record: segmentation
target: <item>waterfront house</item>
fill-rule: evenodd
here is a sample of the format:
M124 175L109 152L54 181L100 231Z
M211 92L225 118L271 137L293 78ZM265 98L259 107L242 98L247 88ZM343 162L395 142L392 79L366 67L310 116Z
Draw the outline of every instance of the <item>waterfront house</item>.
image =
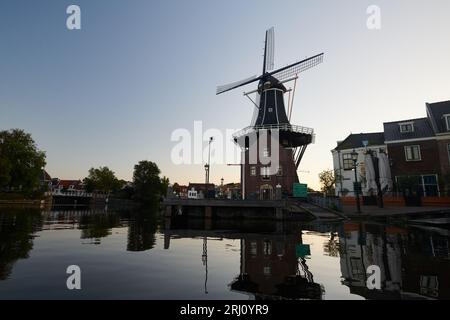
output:
M337 178L336 185L336 196L354 196L354 188L353 183L355 182L354 167L354 163L352 153L356 152L358 154L357 161L357 175L358 181L362 183L363 194L366 186L365 175L365 155L368 150L372 150L375 156L380 152L386 152L387 147L386 146L383 132L377 132L375 133L370 133L350 134L345 140L337 142L337 147L332 151L334 171Z
M62 180L57 178L53 178L55 179L52 179L52 191L55 192L81 192L85 190L85 186L81 180Z
M427 197L433 197L438 196L445 192L450 181L447 181L450 170L450 101L426 104L427 116L423 118L413 119L384 123L384 132L386 145L388 146L389 156L391 160L391 170L394 182L398 191L402 191L406 188L415 189L420 194Z
M214 184L196 183L189 183L188 190L188 198L192 198L195 197L192 195L197 194L196 198L203 198L205 194L205 191L207 191L208 198L215 198L215 186ZM191 193L191 196L189 197L189 193Z

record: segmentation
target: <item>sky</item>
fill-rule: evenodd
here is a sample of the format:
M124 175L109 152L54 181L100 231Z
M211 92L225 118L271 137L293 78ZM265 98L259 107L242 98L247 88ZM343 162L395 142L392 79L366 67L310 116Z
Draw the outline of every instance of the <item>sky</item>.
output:
M66 179L83 179L91 167L108 166L121 179L132 180L133 166L141 160L154 160L171 182L187 183L205 181L203 163L176 165L170 155L177 142L171 140L172 133L178 129L194 130L194 121L202 121L203 129L238 130L250 125L254 107L242 94L243 90L252 91L255 84L216 97L215 86L236 81L261 72L265 30L275 26L275 65L280 67L318 53L325 52L324 63L302 74L299 80L292 119L293 124L315 128L316 143L309 147L299 170L300 180L319 189L318 173L332 167L331 150L351 133L383 131L382 123L426 116L425 103L450 100L450 18L450 2L446 0L408 0L274 1L252 0L243 1L169 0L162 1L88 0L1 0L0 5L0 130L19 128L31 133L39 148L47 153L47 170L51 176ZM229 167L223 159L221 164L211 163L211 182L239 182L239 167ZM66 8L73 3L81 8L81 30L68 30ZM367 28L367 9L371 4L380 7L381 27L378 31Z

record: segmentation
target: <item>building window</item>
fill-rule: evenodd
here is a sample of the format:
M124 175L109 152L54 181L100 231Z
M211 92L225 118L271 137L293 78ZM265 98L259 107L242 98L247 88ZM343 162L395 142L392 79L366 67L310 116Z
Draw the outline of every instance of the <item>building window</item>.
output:
M272 254L272 246L271 241L268 241L268 240L264 242L264 253L267 257L268 256Z
M447 131L450 131L450 114L445 115L443 116L446 124L446 127Z
M422 178L422 186L424 193L424 195L430 197L434 197L439 196L438 180L436 175L423 175Z
M261 167L261 174L262 180L270 180L270 168L268 167Z
M414 126L412 122L408 122L410 123L403 123L399 124L400 128L400 132L403 133L409 133L414 132Z
M417 176L397 176L396 181L400 192L406 192L410 193L415 191L422 195L426 197L434 197L439 196L438 175L419 175Z
M420 278L420 293L424 295L436 298L439 296L439 284L438 277L436 276L427 276L421 275Z
M253 256L257 256L257 243L256 241L252 241L250 244L250 254Z
M279 166L278 167L277 176L283 176L283 169L281 165Z
M264 270L264 275L266 276L270 276L271 274L271 267L269 266L265 266L263 270Z
M257 170L255 166L252 166L250 169L250 175L252 176L256 176L257 172Z
M405 151L406 161L420 161L421 159L421 152L419 144L414 146L405 146Z
M449 145L448 143L447 148L449 159L449 163L450 161L450 144Z
M344 154L342 155L343 159L343 166L344 170L350 170L354 169L354 163L352 157L352 156L349 152L348 154Z
M263 157L267 158L270 157L270 153L267 147L265 147L263 151Z

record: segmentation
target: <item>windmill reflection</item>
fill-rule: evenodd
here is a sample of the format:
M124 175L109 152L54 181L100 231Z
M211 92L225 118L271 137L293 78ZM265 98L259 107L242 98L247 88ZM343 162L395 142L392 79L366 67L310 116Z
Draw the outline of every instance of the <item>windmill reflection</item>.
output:
M321 285L314 282L314 278L306 262L305 249L309 251L309 246L302 244L301 232L299 236L293 235L278 235L264 236L264 238L252 237L245 238L241 240L241 267L240 274L230 285L231 290L244 293L251 295L257 300L264 299L322 299L323 293L323 289Z
M227 239L240 239L240 268L239 275L229 284L230 290L246 294L256 299L322 299L324 292L323 286L314 282L314 277L307 264L307 258L310 254L309 245L303 243L301 230L295 227L287 231L282 223L259 223L256 227L254 223L251 234L244 224L238 224L227 221L215 222L208 221L204 222L191 220L185 221L174 219L166 219L164 234L164 248L169 250L171 238L203 238L202 264L205 269L205 294L208 293L207 285L208 277L208 240Z

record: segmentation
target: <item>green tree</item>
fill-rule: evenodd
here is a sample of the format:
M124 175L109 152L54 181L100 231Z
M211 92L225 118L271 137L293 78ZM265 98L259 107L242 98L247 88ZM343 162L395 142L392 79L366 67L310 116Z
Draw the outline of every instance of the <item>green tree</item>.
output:
M115 192L119 190L122 186L122 182L116 177L114 172L107 167L101 167L99 168L91 168L89 171L89 175L83 181L85 185L86 191L91 192L96 191L108 193Z
M160 194L162 195L166 195L168 187L169 187L170 182L169 178L168 178L164 176L165 177L161 178L161 187Z
M323 192L328 196L334 196L335 194L335 185L338 178L337 175L334 170L323 170L319 175L319 179L322 187L321 188L322 192Z
M157 165L153 162L149 161L140 161L134 168L133 180L135 189L135 199L139 201L145 202L149 202L158 200L165 192L170 181L165 177L161 179L159 176L160 174L160 170Z
M26 133L22 130L18 129L14 129L6 131L0 131L0 189L6 189L10 191L21 191L25 193L30 193L39 189L40 178L42 171L46 164L44 152L39 150L36 145L30 134Z

